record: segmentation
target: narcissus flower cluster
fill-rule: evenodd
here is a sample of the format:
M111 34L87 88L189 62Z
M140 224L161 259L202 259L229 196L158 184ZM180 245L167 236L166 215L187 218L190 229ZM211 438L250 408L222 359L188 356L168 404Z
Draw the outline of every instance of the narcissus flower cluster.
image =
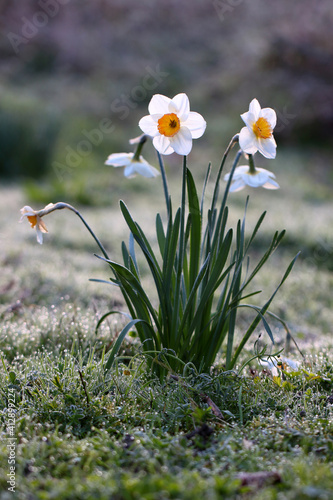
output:
M168 155L174 152L181 155L188 155L192 148L192 141L202 136L206 128L206 122L200 114L190 111L190 104L187 94L181 93L171 98L158 94L154 95L149 104L148 109L150 114L145 116L139 121L139 125L144 134L131 141L131 144L139 144L136 153L121 153L111 154L105 163L117 167L121 166L125 167L124 173L125 177L132 177L137 174L147 177L155 177L158 173L157 169L148 163L140 154L144 142L150 137L156 150L163 155ZM267 159L273 159L276 155L276 144L273 134L277 119L275 111L270 108L261 108L257 99L253 99L249 106L249 110L240 115L246 126L236 136L245 157L249 159L250 165L241 165L235 169L230 187L231 192L239 191L247 185L251 187L263 187L267 189L279 189L273 173L263 168L256 168L252 156L259 151ZM224 180L229 181L230 174L226 174Z
M139 126L144 134L130 141L131 144L137 144L137 150L132 153L112 153L104 163L116 167L124 167L124 175L129 178L139 174L147 178L156 177L160 172L146 161L140 154L146 139L151 138L154 146L161 155L168 155L175 152L180 155L188 155L192 148L192 140L202 137L206 128L206 122L200 113L191 111L188 96L184 93L179 93L171 99L159 94L153 96L148 107L149 115L144 116L139 122ZM230 183L230 192L238 192L247 185L251 187L263 187L267 189L279 189L273 173L263 168L255 167L253 156L256 152L260 152L265 158L272 159L276 157L276 144L273 133L277 118L274 109L261 107L257 99L253 99L249 106L249 110L240 115L246 126L233 138L239 145L244 155L249 161L249 165L241 165L234 169L231 180L230 173L225 175L224 180ZM67 208L77 213L76 209L67 204L60 202L56 204L51 203L41 210L36 211L29 206L24 206L21 210L21 223L26 217L32 227L36 230L38 243L43 244L43 234L48 232L42 217L57 209Z

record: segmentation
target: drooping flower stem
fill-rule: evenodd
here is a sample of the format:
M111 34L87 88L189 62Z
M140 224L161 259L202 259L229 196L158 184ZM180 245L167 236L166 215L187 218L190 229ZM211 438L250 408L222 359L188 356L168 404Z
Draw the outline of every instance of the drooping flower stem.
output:
M79 211L78 211L73 207L71 207L72 210L81 220L92 236L102 252L105 258L109 260L109 257L101 242L100 241L90 227L82 216Z
M108 255L102 244L88 224L78 210L76 209L72 206L66 203L62 202L59 202L55 204L50 208L48 208L39 212L39 216L42 217L56 210L67 209L73 211L81 220L94 239L106 259L109 259Z

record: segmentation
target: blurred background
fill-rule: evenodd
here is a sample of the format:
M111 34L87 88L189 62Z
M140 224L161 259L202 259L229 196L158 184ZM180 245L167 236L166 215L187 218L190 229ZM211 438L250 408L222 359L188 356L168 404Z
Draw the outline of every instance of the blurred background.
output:
M147 112L147 105L153 94L160 93L171 96L183 91L189 95L192 108L204 115L208 123L207 133L190 155L207 165L207 149L211 161L217 161L230 137L243 126L239 115L247 110L249 102L256 96L263 107L273 107L278 113L278 123L275 134L279 148L297 148L310 162L304 161L304 168L314 169L313 157L316 162L315 175L327 182L332 182L332 163L330 152L333 134L333 4L331 0L313 0L268 2L264 0L159 0L93 0L0 0L1 39L0 44L0 175L3 181L22 181L31 199L43 203L60 197L86 204L109 204L114 196L118 200L123 181L118 174L115 182L110 182L110 169L103 166L105 159L110 152L129 151L128 139L139 134L138 119ZM144 151L146 158L156 162L153 151ZM170 169L176 160L170 156Z
M44 304L48 306L61 302L88 305L101 300L118 302L114 288L87 282L90 277L108 279L108 268L93 256L95 245L73 214L58 213L46 220L49 232L42 247L36 243L36 236L27 223L18 226L19 210L24 204L39 209L50 202L64 201L78 205L114 259L121 258L120 241L129 237L117 203L123 198L144 229L154 234L155 207L164 215L163 193L159 179L124 178L122 170L103 165L109 153L132 151L127 140L140 134L138 121L145 114L152 95L158 93L171 97L181 92L188 93L192 110L202 113L208 124L205 135L193 144L188 164L200 186L210 160L215 178L221 156L230 139L244 125L239 115L248 110L249 102L256 97L262 106L274 108L279 116L274 135L278 145L277 158L273 161L256 154L257 165L274 172L281 187L277 192L248 188L230 197L231 223L243 216L245 199L249 193L248 228L253 228L262 210L269 210L254 252L261 255L276 229L287 228L287 236L257 285L269 293L274 290L289 262L298 251L303 251L296 267L275 302L275 312L286 316L294 332L312 339L315 333L330 333L333 321L333 167L332 162L333 111L333 0L208 0L18 0L0 0L0 244L0 282L1 310L7 315ZM164 158L173 194L179 192L181 160L176 154ZM156 154L151 144L146 144L142 155L157 167ZM96 305L104 313L107 307Z

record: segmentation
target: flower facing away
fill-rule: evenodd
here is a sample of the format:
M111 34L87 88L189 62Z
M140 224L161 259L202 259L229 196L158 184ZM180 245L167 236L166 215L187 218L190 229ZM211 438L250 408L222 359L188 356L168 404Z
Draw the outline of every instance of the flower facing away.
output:
M263 187L267 189L278 189L279 187L278 183L274 180L276 176L271 172L262 168L255 168L254 172L250 172L250 166L246 165L243 165L236 168L232 179L230 188L230 192L236 192L241 190L247 185L253 187ZM230 174L229 173L225 175L224 180L228 182Z
M272 159L276 157L276 143L273 134L273 130L276 124L276 114L274 110L270 108L264 108L262 109L257 99L253 99L250 104L249 111L241 115L241 117L246 125L247 126L241 129L239 136L239 144L244 153L253 154L258 151L267 158Z
M60 210L66 208L75 211L75 209L69 205L62 202L55 203L50 203L42 209L38 211L33 210L30 206L25 206L20 210L21 214L20 223L24 220L25 216L30 223L32 228L35 228L37 233L37 239L38 243L43 244L43 234L48 232L46 227L41 218L47 215L56 210Z
M106 165L110 165L116 167L125 167L124 171L124 175L129 178L133 177L137 174L141 175L148 178L155 177L159 175L159 171L154 167L149 164L141 155L136 159L134 153L114 153L109 156L105 163Z
M202 136L206 128L206 123L202 116L198 113L190 111L190 105L189 100L186 94L181 93L171 99L165 96L158 94L154 95L151 100L148 107L150 115L144 116L139 122L139 126L143 132L153 138L153 144L157 151L165 156L175 152L180 155L188 155L192 148L192 140Z
M32 228L35 228L37 233L37 239L38 243L42 244L43 242L43 233L47 233L48 232L46 227L40 215L41 211L37 211L33 210L30 206L25 206L20 210L21 212L21 218L19 222L22 222L25 217L27 217L27 218L30 223ZM54 206L51 204L44 208L46 209L51 206L50 205Z

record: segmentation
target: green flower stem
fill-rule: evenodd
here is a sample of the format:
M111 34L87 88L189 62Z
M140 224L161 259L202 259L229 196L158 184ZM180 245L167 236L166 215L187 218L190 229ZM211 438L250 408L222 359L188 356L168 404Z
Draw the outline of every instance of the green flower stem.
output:
M223 198L219 212L219 214L216 226L216 231L214 237L213 243L212 244L212 248L218 250L217 245L218 239L220 235L220 231L222 223L223 216L226 205L228 195L233 175L238 163L240 158L243 153L242 150L239 150L235 158L233 165L231 169L230 174L225 190Z
M223 210L226 204L227 198L234 173L240 158L242 156L243 152L244 151L240 150L238 151L231 169L230 174L226 187L224 195L221 206L221 210Z
M102 252L105 258L109 260L109 257L101 242L100 241L90 227L80 213L73 207L72 208L73 212L79 217L94 239L98 246Z
M140 161L140 157L143 146L147 140L147 136L145 135L144 135L140 138L140 142L139 142L136 150L134 155L133 156L133 161Z
M157 150L157 154L160 167L163 185L164 192L168 217L170 214L170 199L167 181L166 173L163 161L160 153Z
M39 211L39 216L42 217L56 210L67 209L68 209L74 212L81 220L92 236L100 249L102 252L105 258L109 260L109 257L107 253L102 244L88 224L82 216L79 211L72 206L66 203L62 202L55 203L51 208L44 210Z
M256 170L254 162L254 158L252 154L250 154L248 155L249 159L249 166L250 168L249 173L251 174L255 174L256 172Z
M217 201L219 189L219 183L224 166L229 153L234 145L238 142L239 138L239 134L235 134L237 135L233 136L223 155L220 167L218 173L216 181L215 186L213 197L211 210L213 211L215 207Z
M184 247L185 243L185 211L186 195L187 161L187 157L184 155L183 164L182 193L181 204L181 214L179 234L179 247L177 263L177 267L176 282L174 300L173 315L172 336L171 345L176 345L177 341L176 336L178 329L179 321L180 317L179 313L180 293L182 277L182 273L185 249Z

